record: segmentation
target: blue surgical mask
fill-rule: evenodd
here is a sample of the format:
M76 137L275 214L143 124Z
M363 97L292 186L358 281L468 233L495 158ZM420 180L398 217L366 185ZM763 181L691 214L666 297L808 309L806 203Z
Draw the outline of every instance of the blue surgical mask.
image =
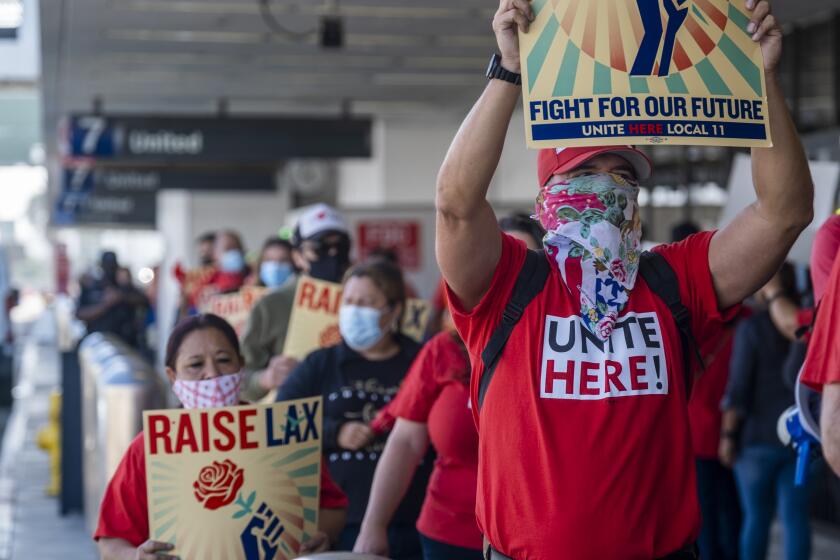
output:
M241 251L235 249L231 249L224 252L221 257L219 265L222 271L231 273L240 272L244 269L245 265L244 257Z
M342 337L348 346L357 351L363 351L368 350L377 344L385 334L380 325L382 311L375 308L350 305L342 305L339 314L339 327Z
M285 262L271 261L263 261L260 266L260 280L269 288L276 288L281 286L286 282L293 272L291 265Z

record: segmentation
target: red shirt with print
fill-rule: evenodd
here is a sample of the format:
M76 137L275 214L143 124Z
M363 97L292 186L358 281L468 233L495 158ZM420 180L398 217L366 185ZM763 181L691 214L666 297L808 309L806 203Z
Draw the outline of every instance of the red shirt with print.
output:
M148 509L144 442L142 431L131 443L116 471L105 491L101 504L98 526L94 534L94 539L107 538L117 538L125 540L136 548L149 539ZM338 509L347 507L348 499L331 479L322 458L321 478L320 509Z
M679 336L670 311L640 277L608 343L602 343L584 327L578 315L580 302L564 284L558 269L554 266L544 289L528 307L507 344L480 412L472 408L479 430L479 456L477 510L479 527L497 550L518 560L603 560L609 558L650 560L676 551L697 539L700 523ZM454 320L472 356L472 402L476 404L483 367L480 357L505 308L526 253L525 245L502 233L502 254L488 292L470 313L460 309L454 294L450 299ZM692 236L680 243L657 248L678 275L682 300L691 312L693 330L701 347L706 341L705 333L718 331L724 318L719 311L707 259L712 232ZM580 285L580 268L569 276L569 285Z
M422 510L417 522L418 531L429 538L452 545L480 550L482 546L482 537L475 520L476 484L478 460L478 437L469 407L469 361L454 333L443 332L431 339L416 358L395 399L389 406L389 412L398 417L428 425L429 437L437 453L434 469L430 477Z
M816 313L816 320L810 336L807 353L801 376L802 382L820 392L825 384L840 383L840 338L837 330L840 319L840 258L836 258L834 262L825 290Z

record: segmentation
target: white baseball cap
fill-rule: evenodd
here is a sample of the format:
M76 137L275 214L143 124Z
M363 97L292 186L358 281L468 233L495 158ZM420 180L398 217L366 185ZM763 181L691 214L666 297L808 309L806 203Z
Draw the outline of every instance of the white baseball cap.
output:
M320 203L312 206L302 213L298 221L297 230L299 240L306 240L315 238L327 233L341 233L349 236L350 233L349 228L343 216L335 209L326 204Z

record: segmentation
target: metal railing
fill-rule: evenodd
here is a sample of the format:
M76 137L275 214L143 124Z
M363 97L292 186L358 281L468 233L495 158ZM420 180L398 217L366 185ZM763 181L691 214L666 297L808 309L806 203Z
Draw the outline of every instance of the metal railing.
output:
M88 526L92 530L96 526L99 507L106 484L110 480L130 443L142 429L142 414L144 410L164 407L164 391L161 379L152 366L135 351L114 336L100 333L89 334L81 343L78 352L82 382L82 421L84 456L84 492L85 514Z

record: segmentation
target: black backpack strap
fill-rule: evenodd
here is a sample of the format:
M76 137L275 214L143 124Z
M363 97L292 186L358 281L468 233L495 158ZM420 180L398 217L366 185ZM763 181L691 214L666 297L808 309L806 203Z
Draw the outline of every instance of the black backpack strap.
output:
M521 318L526 308L530 303L542 290L548 278L550 271L550 266L543 251L537 252L529 250L526 255L524 264L519 273L510 298L504 311L501 321L492 334L481 356L484 367L484 372L479 384L478 401L478 410L480 410L502 352L511 335L514 328Z
M664 257L658 253L651 251L644 251L640 258L639 272L649 287L668 307L675 321L680 338L683 354L683 361L686 396L690 393L693 362L695 358L703 370L706 368L691 328L691 317L689 311L682 302L679 289L679 281L673 269Z

